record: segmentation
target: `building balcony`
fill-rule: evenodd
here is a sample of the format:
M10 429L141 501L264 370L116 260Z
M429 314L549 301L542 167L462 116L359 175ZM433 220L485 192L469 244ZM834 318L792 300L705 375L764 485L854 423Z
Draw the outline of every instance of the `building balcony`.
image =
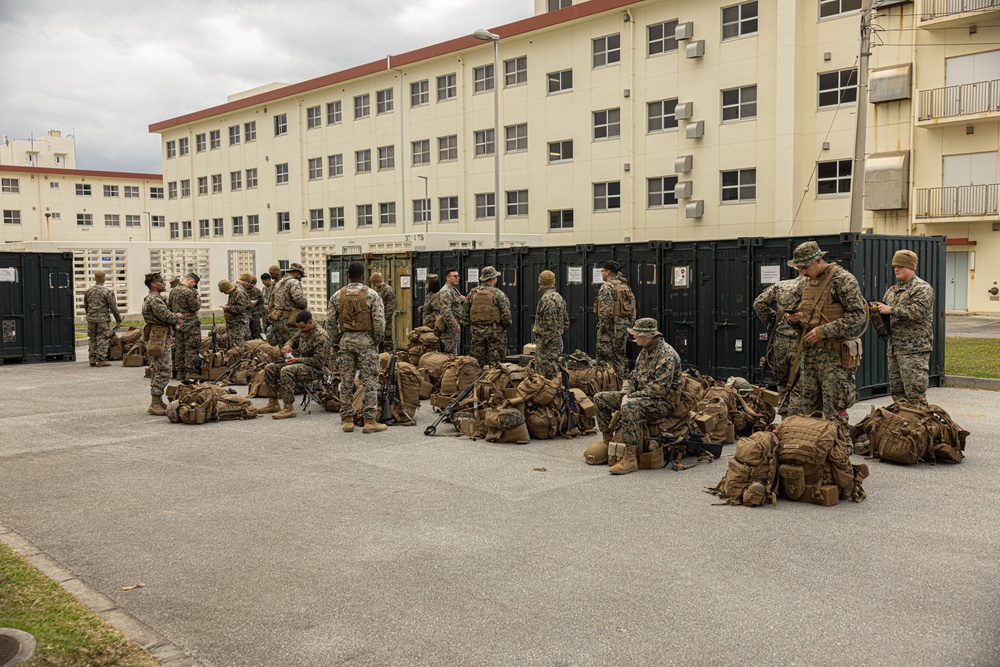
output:
M993 18L993 15L1000 14L1000 0L922 0L920 7L921 11L919 25L926 29L946 29L971 25L979 23L985 17Z
M918 94L919 110L917 125L923 127L961 125L975 124L979 121L994 121L1000 118L1000 80L992 80L926 90L920 90Z
M919 188L915 190L915 200L912 208L915 218L919 220L944 221L959 221L994 220L999 217L997 197L998 193L998 184L929 188Z

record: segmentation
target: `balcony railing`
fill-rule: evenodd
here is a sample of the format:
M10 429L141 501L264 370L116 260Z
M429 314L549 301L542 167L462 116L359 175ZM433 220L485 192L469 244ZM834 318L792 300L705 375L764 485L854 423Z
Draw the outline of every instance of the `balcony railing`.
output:
M987 113L1000 113L1000 80L994 80L919 91L920 110L918 121L924 121Z
M915 194L914 214L916 218L946 218L998 216L997 196L998 192L998 184L963 186L916 189Z
M921 21L927 21L939 18L959 15L964 13L980 11L995 8L1000 8L1000 0L923 0Z

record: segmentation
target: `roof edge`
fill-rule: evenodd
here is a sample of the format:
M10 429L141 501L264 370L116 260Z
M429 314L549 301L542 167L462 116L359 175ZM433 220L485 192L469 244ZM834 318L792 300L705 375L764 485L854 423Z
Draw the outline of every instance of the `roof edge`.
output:
M105 177L144 180L163 180L162 174L156 174L132 172L121 172L97 170L89 170L54 168L8 165L0 164L0 172L64 175L75 176Z

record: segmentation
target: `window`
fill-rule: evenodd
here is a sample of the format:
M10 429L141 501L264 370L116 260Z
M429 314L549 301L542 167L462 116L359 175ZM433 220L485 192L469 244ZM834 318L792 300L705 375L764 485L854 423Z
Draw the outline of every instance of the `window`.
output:
M861 9L862 0L820 0L819 5L819 14L820 18L824 18L838 15L850 12L855 12Z
M309 209L310 230L323 230L325 225L324 220L324 209Z
M474 132L475 156L491 155L495 153L495 133L493 129L489 129Z
M208 177L200 176L202 177L197 177L197 189L198 195L204 195L208 194Z
M457 221L459 217L459 199L457 196L439 197L439 222L450 222Z
M337 154L328 156L328 177L331 178L343 176L343 154Z
M365 118L370 116L370 94L363 94L354 98L354 116L355 120Z
M526 151L528 148L528 131L527 124L520 124L505 127L505 147L507 152L513 152Z
M213 130L209 132L210 149L219 149L221 146L221 130Z
M817 162L817 196L849 194L851 190L852 169L853 164L851 159Z
M124 198L129 199L139 199L139 186L124 186Z
M207 148L206 133L201 133L196 135L196 152L198 153L205 152Z
M21 225L21 214L20 210L8 210L4 209L3 212L3 224L17 225Z
M678 179L675 175L665 177L656 177L647 179L647 204L648 208L658 208L668 206L675 206L678 202L674 193Z
M837 106L841 104L852 104L857 102L857 68L851 68L837 71L822 73L818 75L819 100L818 104L819 108Z
M150 187L150 199L156 199L160 200L164 199L164 189L161 187Z
M547 74L548 82L548 93L552 94L571 90L573 85L572 69L569 69Z
M91 196L91 185L89 184L79 183L75 185L75 191L77 196ZM12 192L18 192L16 179L7 179L15 182ZM174 197L176 197L176 183L172 184L175 190Z
M19 179L15 178L2 178L0 181L0 192L4 193L19 194ZM77 194L81 194L79 190L80 186L78 183L77 188Z
M224 218L213 218L213 236L218 237L224 236Z
M620 62L620 34L615 34L595 39L592 42L592 50L593 56L592 63L594 68L599 68Z
M574 228L574 222L573 209L566 209L562 210L549 210L549 230L552 231L570 229Z
M235 125L229 126L228 130L229 138L229 145L231 146L240 144L241 138L241 128L239 124Z
M259 215L247 215L248 234L252 235L259 234L260 230Z
M190 197L191 194L190 179L183 179L180 181L181 191L181 197Z
M340 100L328 103L326 106L327 118L327 125L338 124L342 122L342 104Z
M506 191L506 215L509 217L522 217L528 215L528 190L518 190L516 191Z
M755 201L756 187L756 169L744 169L743 170L723 171L721 175L722 188L721 193L721 201L726 202L750 202Z
M184 221L181 223L182 233L182 238L187 239L191 239L193 236L192 225L192 221Z
M494 218L496 214L495 205L495 193L483 193L476 195L476 218L481 219Z
M439 162L444 161L450 161L457 160L457 135L450 135L452 136L440 137L438 139L438 144Z
M258 187L258 172L257 168L251 168L246 170L246 189L252 189Z
M92 214L88 213L78 213L76 217L78 227L79 226L93 226L93 218Z
M242 189L242 172L238 170L230 173L231 182L231 191L237 191Z
M222 174L211 175L212 187L212 193L222 193Z
M429 80L423 80L417 82L411 83L410 89L411 99L411 107L415 107L427 104L429 101Z
M393 112L394 106L393 89L389 88L376 92L376 96L377 114L383 114Z
M141 227L141 216L137 214L125 214L125 227Z
M170 239L175 240L179 239L179 224L176 222L171 222L169 231Z
M648 56L653 56L678 51L678 43L675 37L675 32L678 25L678 20L672 20L647 26L647 52Z
M151 218L151 226L155 228L164 228L166 223L165 216L159 215L152 215Z
M242 216L232 216L232 232L234 236L238 235L240 236L244 234L244 229Z
M172 200L177 198L177 192L178 194L177 186L177 182L168 182L167 186L168 192L168 198Z
M672 129L676 129L678 125L675 115L675 111L678 100L674 99L663 100L647 103L647 130L649 133Z
M722 36L723 40L736 38L757 33L758 29L758 3L756 0L722 8Z
M176 157L176 140L171 140L166 142L166 158L169 159Z
M437 77L437 101L442 101L455 98L457 93L456 82L456 74L452 73L447 75Z
M314 180L321 179L323 176L322 158L317 157L308 159L308 176L309 180Z
M55 221L61 220L61 213L57 212L52 212L51 214L51 218L54 222Z
M620 210L621 190L619 181L614 182L593 183L594 199L594 208L595 212L600 211Z
M395 202L379 203L380 215L380 226L394 226L396 223L396 207Z
M549 158L549 163L571 160L573 157L573 140L565 140L564 141L548 142Z
M363 149L365 150L356 151L356 173L367 173L371 172L371 149Z
M742 120L756 118L757 106L757 87L755 85L722 91L722 121Z
M104 197L112 197L117 198L119 195L119 189L117 185L104 185L103 188Z
M59 189L59 182L57 181L50 181L50 189Z
M474 68L473 72L474 76L474 92L478 93L494 89L495 84L494 71L494 67L491 63L483 66Z
M120 214L105 214L104 218L105 226L108 227L120 227Z
M206 238L210 236L210 219L200 219L199 222L199 238Z
M281 136L287 134L287 114L279 114L274 116L274 132L275 136Z
M428 224L431 216L431 204L430 199L415 199L413 202L413 223Z
M254 142L256 139L256 121L250 121L245 123L244 124L244 139L246 143Z
M426 164L430 164L430 155L429 140L420 140L411 143L413 157L412 162L413 165Z
M394 169L394 146L391 145L378 148L378 170L389 170Z
M563 8L571 6L572 2L571 0L548 0L547 5L549 12L556 11Z
M289 174L288 163L275 164L276 184L287 184L289 181Z
M181 156L185 156L189 154L189 138L185 137L178 140L178 154Z
M527 83L527 56L522 56L516 58L504 61L505 87L520 85Z
M373 223L372 216L372 204L357 205L357 227L371 227Z
M290 232L290 212L279 212L276 214L277 222L277 230L279 233L284 232Z
M345 228L345 218L344 207L329 207L330 229Z
M608 110L597 111L593 113L594 123L594 139L606 139L620 136L620 109L610 109Z
M307 130L321 127L322 119L320 106L316 105L306 109Z

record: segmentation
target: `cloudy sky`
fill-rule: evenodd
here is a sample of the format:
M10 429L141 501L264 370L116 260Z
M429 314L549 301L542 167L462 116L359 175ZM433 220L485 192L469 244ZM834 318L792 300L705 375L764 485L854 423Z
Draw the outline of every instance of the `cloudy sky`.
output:
M148 133L148 124L225 102L229 94L277 81L293 83L467 34L479 27L494 27L533 15L534 0L243 0L237 3L219 0L84 0L0 0L0 133L16 140L43 135L51 128L76 136L77 168L161 173L159 137Z

